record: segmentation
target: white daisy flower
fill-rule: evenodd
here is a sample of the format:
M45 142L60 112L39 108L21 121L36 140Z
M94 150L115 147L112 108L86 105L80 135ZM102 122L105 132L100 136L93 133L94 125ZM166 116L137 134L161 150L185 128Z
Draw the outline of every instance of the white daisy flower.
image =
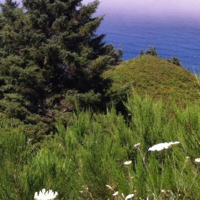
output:
M114 196L118 196L119 192L117 191L112 195Z
M126 196L125 200L132 199L130 198L134 197L134 194L130 194Z
M129 165L133 162L131 161L126 161L125 160L124 165Z
M43 189L38 193L39 192L35 192L34 197L35 200L51 200L55 199L58 194L57 192L53 192L52 190L47 191L44 189Z
M195 161L195 162L200 163L200 158L196 158Z
M167 149L172 146L179 144L181 142L175 141L177 142L172 142L166 143L168 142L162 143L160 143L155 145L151 147L150 147L148 151L160 151L166 149Z

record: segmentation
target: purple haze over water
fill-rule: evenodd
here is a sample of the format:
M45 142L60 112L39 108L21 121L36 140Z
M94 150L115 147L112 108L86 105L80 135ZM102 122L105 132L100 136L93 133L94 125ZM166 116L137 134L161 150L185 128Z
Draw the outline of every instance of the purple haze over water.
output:
M102 1L96 14L97 16L105 14L105 17L97 31L98 34L106 34L105 41L108 43L112 43L116 48L121 46L123 50L123 59L127 60L138 56L141 50L145 50L149 48L149 45L156 46L159 56L163 58L170 58L174 56L179 58L181 63L185 69L190 68L191 71L199 74L200 70L200 1L190 0L191 1L183 0L139 0L124 0L124 2L134 2L129 5L123 5L121 0L110 0L110 4L105 0ZM86 3L91 0L85 0ZM155 2L164 2L159 4ZM178 2L182 2L182 4L178 4ZM145 7L145 1L147 4Z

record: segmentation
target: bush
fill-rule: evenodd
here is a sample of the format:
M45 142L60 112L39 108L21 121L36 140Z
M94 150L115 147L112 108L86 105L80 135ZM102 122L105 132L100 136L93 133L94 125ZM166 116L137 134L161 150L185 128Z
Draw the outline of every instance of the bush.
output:
M152 47L150 44L149 49L146 49L148 50L144 53L146 54L149 55L147 54L154 56L158 56L158 54L156 48L157 47Z
M134 194L137 199L145 198L154 199L200 199L199 184L200 176L198 172L199 168L194 159L199 156L199 152L200 118L199 119L200 106L196 104L188 105L185 109L170 105L171 108L163 106L162 102L155 103L149 98L142 99L134 92L132 96L125 105L129 115L129 121L125 121L123 116L116 113L115 109L111 108L106 114L95 113L90 110L74 113L72 117L73 119L67 127L63 126L64 118L61 122L57 121L57 133L53 136L47 138L39 147L31 144L24 131L25 129L24 125L16 121L12 121L2 118L0 139L1 143L0 194L1 199L13 199L20 200L33 199L34 192L41 190L42 188L51 189L58 192L58 199L97 199L101 200L110 199L114 199L113 193L119 191L119 199L125 199L122 195ZM180 141L178 145L159 152L149 152L149 148L155 144L169 141Z
M178 66L182 66L181 65L180 61L178 57L174 57L174 56L170 59L168 59L166 60Z

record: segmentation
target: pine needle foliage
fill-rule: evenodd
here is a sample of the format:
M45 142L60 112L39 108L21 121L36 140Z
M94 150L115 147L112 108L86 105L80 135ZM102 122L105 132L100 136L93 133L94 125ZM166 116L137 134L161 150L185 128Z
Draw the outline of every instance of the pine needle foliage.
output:
M49 133L52 131L50 124L52 124L56 115L75 110L74 101L81 102L78 104L82 108L86 106L97 107L102 103L103 97L105 90L108 86L108 82L101 77L102 72L121 61L121 54L114 49L112 45L106 45L103 40L105 35L97 35L96 31L104 17L92 17L100 3L97 1L84 5L81 0L73 0L69 1L63 0L24 0L22 8L18 7L17 3L11 0L7 0L4 4L1 4L2 11L0 14L0 37L1 41L0 46L0 106L1 104L0 112L6 113L9 117L19 119L28 124L34 125L40 122L44 128L42 133L38 133L38 128L29 135Z

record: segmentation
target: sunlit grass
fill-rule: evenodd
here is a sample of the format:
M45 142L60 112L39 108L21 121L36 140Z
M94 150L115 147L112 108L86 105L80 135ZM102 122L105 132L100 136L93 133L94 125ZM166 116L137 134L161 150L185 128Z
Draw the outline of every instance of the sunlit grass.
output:
M109 89L108 94L113 95L119 93L121 96L123 92L127 92L131 93L131 88L133 87L141 97L151 96L154 100L161 100L161 99L165 102L175 101L179 105L183 106L183 105L187 104L187 101L194 102L199 99L199 92L200 86L197 82L195 75L181 67L173 64L165 60L155 56L147 55L143 55L128 61L126 61L121 64L113 69L107 71L102 75L106 78L112 80L112 87Z
M200 107L196 104L190 104L184 108L180 108L175 105L169 108L161 102L154 102L148 97L142 99L133 91L134 95L130 96L125 104L128 113L130 114L129 119L125 119L122 115L118 114L114 108L107 110L107 113L94 113L90 111L78 112L73 114L73 119L66 128L61 122L57 122L57 131L53 136L48 136L41 146L31 144L26 136L25 127L21 122L14 121L1 116L0 131L0 153L1 158L0 177L1 181L0 188L0 199L9 199L22 200L33 199L36 191L40 191L42 188L51 189L58 192L57 199L82 200L130 199L200 199L199 183L200 179L199 169L200 135ZM155 151L149 151L153 146Z

